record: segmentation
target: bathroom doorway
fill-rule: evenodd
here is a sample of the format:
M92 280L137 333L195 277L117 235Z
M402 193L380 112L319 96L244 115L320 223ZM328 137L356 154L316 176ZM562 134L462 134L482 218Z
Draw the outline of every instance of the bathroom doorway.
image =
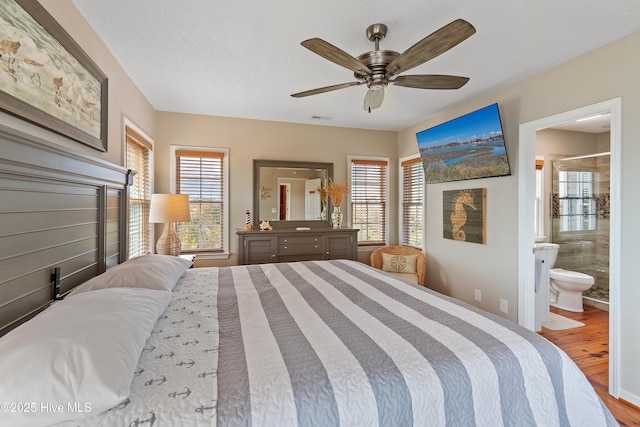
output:
M620 199L621 127L621 99L618 98L534 121L520 125L519 166L518 180L519 190L518 204L519 226L518 237L519 241L518 258L518 322L529 329L534 329L535 317L535 260L533 252L535 241L535 218L531 213L535 211L536 178L535 165L537 132L586 118L606 113L610 114L610 204L609 281L609 394L618 398L620 341L619 337L619 303L618 296L620 269L619 261L620 247Z

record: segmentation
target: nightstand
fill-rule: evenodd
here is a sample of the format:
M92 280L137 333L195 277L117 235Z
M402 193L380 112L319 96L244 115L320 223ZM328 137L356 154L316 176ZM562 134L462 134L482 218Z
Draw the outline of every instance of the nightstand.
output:
M193 268L196 256L195 254L180 254L179 257L180 257L187 260L191 262L192 264L190 268Z

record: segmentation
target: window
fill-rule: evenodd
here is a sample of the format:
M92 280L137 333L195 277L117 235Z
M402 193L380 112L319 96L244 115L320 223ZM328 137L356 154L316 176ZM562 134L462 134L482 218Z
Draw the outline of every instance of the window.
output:
M140 132L133 129L132 125L125 124L125 164L127 168L136 171L132 185L129 190L129 258L151 253L151 225L148 220L150 202L152 190L151 172L153 155L153 146L149 139L143 136Z
M172 159L175 163L173 182L175 186L175 194L189 194L191 219L189 223L178 223L177 232L181 241L182 253L226 253L228 249L228 234L226 229L228 221L227 206L227 188L228 176L227 165L228 149L210 149L199 147L180 147L172 146Z
M589 171L559 171L558 174L560 231L571 231L596 230L596 198L593 193L594 185L594 173Z
M362 246L371 245L386 245L387 225L386 221L387 215L387 175L388 161L384 159L373 159L351 158L350 163L351 214L352 226L359 229L358 238L358 244Z
M401 238L402 244L419 248L421 248L423 243L423 210L424 188L424 171L420 157L415 157L400 162L401 170L401 192L402 196L401 215Z

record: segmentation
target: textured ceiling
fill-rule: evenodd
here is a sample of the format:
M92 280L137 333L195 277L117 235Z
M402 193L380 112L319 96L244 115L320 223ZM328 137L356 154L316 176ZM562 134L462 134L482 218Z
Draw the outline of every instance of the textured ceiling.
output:
M640 30L640 3L636 0L540 0L536 1L472 0L402 0L395 2L372 0L331 0L317 1L283 0L278 2L195 0L185 2L172 0L72 0L156 110L267 120L386 130L401 130L466 100L511 84ZM379 48L402 52L427 35L457 18L465 19L475 26L477 33L459 45L438 57L411 70L408 74L451 74L471 77L470 83L458 90L435 91L388 86L382 108L366 113L362 107L366 85L297 99L289 94L355 80L352 72L320 57L299 45L305 39L319 37L354 56L372 50L374 46L364 35L368 25L379 22L388 26L388 34Z

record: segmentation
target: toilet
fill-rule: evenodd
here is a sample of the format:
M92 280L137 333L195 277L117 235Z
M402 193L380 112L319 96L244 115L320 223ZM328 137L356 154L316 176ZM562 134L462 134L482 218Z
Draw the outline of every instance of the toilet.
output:
M553 268L559 251L559 245L552 243L536 243L536 248L545 250L547 255L546 259L549 266L549 274L550 284L549 289L550 305L554 306L561 309L576 312L584 312L583 308L582 293L590 288L594 283L594 277L583 273L567 270L560 268Z
M583 303L582 296L583 292L591 288L594 283L594 277L583 273L573 271L565 270L561 268L552 268L549 273L550 279L550 304L561 309L576 312L583 312Z

